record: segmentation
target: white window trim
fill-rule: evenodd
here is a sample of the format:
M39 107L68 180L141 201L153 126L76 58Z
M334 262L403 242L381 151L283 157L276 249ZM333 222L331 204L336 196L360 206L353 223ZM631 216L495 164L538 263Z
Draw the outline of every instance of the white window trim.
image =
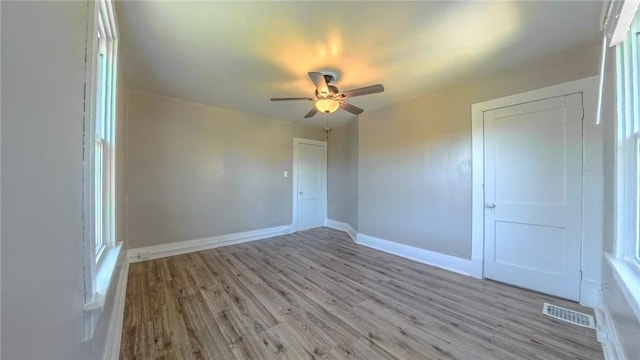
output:
M83 194L83 223L85 298L83 311L85 315L84 340L90 340L93 336L94 330L104 306L107 295L113 281L115 269L121 254L122 242L116 244L115 233L116 226L115 207L115 157L116 109L118 30L112 0L99 0L89 3L89 23L87 29L85 88L84 145ZM97 55L99 44L96 35L98 31L108 39L106 46L106 71L105 118L108 125L102 135L104 156L108 159L108 166L105 170L104 201L108 205L103 213L103 237L104 249L98 254L95 248L95 203L94 190L95 156L97 96Z
M632 64L632 57L639 59L637 46L631 37L625 36L626 40L617 45L616 54L617 98L617 109L615 149L615 207L614 252L605 254L608 263L612 270L614 281L617 283L638 320L640 320L640 262L637 257L636 241L639 229L638 218L640 211L637 200L638 192L636 180L637 174L637 164L640 160L635 154L639 132L632 136L634 124L640 121L640 111L638 101L640 97L640 85L639 78L640 64ZM630 35L640 31L640 18L632 25ZM626 35L627 29L623 29Z
M608 46L614 46L622 42L626 37L627 32L633 21L638 5L638 0L611 0L608 2L603 2L603 9L601 26L608 41Z

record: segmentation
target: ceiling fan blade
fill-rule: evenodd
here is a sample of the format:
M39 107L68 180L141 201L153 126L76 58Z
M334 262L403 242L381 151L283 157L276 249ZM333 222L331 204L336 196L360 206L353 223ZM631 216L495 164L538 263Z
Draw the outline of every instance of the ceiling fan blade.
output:
M315 106L303 117L306 118L310 118L314 116L318 111L318 110Z
M296 98L272 98L269 100L274 101L283 101L300 100L305 100L312 101L315 99L303 97L298 97Z
M320 94L329 94L329 90L323 73L317 72L309 72L308 74L312 82L313 82L317 89Z
M370 94L379 93L384 91L384 88L382 84L374 84L376 85L372 85L360 88L349 90L343 92L344 98L348 98L358 96Z
M340 103L339 107L342 109L347 111L353 114L357 115L363 112L364 110L360 108L345 102L340 102Z

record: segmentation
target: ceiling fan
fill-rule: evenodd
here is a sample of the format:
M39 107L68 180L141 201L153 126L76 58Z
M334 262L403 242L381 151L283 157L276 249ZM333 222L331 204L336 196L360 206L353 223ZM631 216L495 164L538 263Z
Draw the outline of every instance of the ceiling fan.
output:
M344 101L344 99L351 98L357 96L365 95L383 92L384 88L382 84L377 84L349 90L342 92L335 86L330 84L336 80L336 75L331 73L309 72L308 75L316 87L315 93L315 97L278 98L271 98L271 101L279 101L302 100L314 101L315 105L303 118L312 118L318 111L326 113L330 113L334 112L339 108L347 111L353 114L357 115L363 112L364 110Z

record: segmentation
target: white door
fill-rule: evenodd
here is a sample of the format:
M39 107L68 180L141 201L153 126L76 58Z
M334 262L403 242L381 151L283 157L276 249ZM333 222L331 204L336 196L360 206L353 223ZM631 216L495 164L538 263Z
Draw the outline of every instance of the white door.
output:
M580 284L582 169L582 94L578 93L521 104L484 112L485 144L485 238L484 271L487 278L578 301Z
M326 166L327 162L326 147L326 143L318 141L301 139L294 139L294 222L297 226L297 231L323 226L326 213Z

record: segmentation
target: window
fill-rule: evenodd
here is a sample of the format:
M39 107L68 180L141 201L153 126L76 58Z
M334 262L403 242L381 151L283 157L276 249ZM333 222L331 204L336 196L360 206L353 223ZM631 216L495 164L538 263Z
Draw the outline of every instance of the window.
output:
M633 224L628 226L633 233L631 237L635 243L631 245L629 250L633 249L633 259L640 264L640 110L640 57L638 53L640 49L640 17L636 17L629 35L633 41L627 41L632 44L631 54L632 58L634 80L633 83L633 116L628 119L625 132L628 134L626 146L630 149L626 159L629 173L627 177L630 181L630 185L635 193L634 207L636 217L632 220Z
M118 33L112 0L98 0L90 3L94 8L93 29L89 29L89 40L87 46L86 61L87 71L85 84L84 155L84 189L85 267L85 339L91 339L106 298L120 252L121 243L116 244L115 233L115 145L117 70Z
M640 53L640 17L636 16L624 41L617 46L617 94L618 101L617 142L617 190L618 194L617 231L617 245L616 254L618 258L640 264L640 122Z
M636 248L635 255L635 260L640 263L640 132L636 129L635 136L635 144L636 152L635 156L636 166L635 172L636 180L635 188L636 192L636 221L635 244Z
M96 1L97 10L93 51L92 72L93 90L91 96L87 96L93 109L91 113L91 126L93 134L93 163L91 174L93 186L93 204L92 208L93 216L93 222L92 261L98 270L107 250L115 246L114 232L114 219L115 215L114 206L115 181L114 172L115 124L116 54L117 46L116 28L113 22L111 3L105 1Z
M640 294L637 290L640 286L640 53L640 15L635 17L631 23L630 30L616 48L617 96L616 141L616 176L615 245L614 254L607 254L607 259L613 270L614 278L628 301L637 318L640 319Z
M106 138L107 128L113 123L107 117L107 96L108 92L107 65L108 61L107 48L111 41L107 37L101 15L99 15L96 35L97 49L95 82L96 80L95 101L94 127L95 133L94 154L94 242L95 262L100 262L106 246L111 245L111 240L105 237L105 216L108 215L108 209L104 208L108 203L105 198L109 190L109 172L107 167L110 163L108 155L105 151L108 142Z

